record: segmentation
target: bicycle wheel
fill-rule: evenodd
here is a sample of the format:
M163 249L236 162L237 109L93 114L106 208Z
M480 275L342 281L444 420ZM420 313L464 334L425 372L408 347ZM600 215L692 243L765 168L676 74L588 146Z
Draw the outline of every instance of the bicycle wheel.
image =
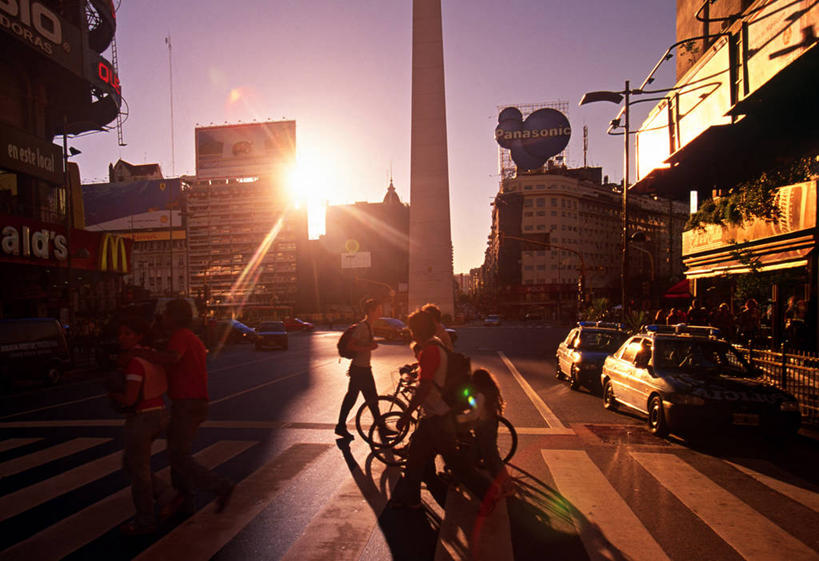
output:
M397 431L397 434L386 438L382 437L375 424L371 426L368 432L368 436L373 456L383 463L392 466L402 466L406 464L411 439L408 436L414 427L415 421L411 418L410 423L398 432L396 426L398 420L403 416L402 412L397 411L384 414L381 417L388 428Z
M369 432L372 425L373 427L373 417L370 409L366 402L358 409L355 419L356 429L364 441L371 445L373 444L369 437ZM378 400L379 411L382 415L386 413L405 411L406 405L402 400L392 395L379 395Z
M498 417L498 426L497 445L500 458L502 462L507 463L513 456L516 451L518 441L518 437L513 425L506 419L502 417Z

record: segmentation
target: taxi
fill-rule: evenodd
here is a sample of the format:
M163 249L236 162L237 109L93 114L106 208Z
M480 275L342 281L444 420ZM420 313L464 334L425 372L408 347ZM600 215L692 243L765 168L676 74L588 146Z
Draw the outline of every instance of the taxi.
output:
M570 389L577 390L582 386L599 390L600 374L604 360L612 353L616 351L627 338L628 334L620 323L582 321L578 323L558 346L556 352L555 377L559 379L568 378Z
M733 346L721 338L717 328L680 325L673 326L648 325L638 334L631 337L612 355L605 360L601 374L604 408L614 410L621 406L648 416L648 429L657 436L664 437L670 433L711 431L716 428L750 427L774 434L792 434L798 430L801 420L798 403L793 396L765 382L760 371L751 366Z

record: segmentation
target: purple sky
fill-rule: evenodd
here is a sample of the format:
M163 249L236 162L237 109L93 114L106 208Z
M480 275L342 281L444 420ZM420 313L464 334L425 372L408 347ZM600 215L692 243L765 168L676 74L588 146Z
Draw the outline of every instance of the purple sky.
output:
M130 114L124 128L126 147L118 147L114 130L69 141L84 152L77 158L84 182L107 181L107 164L121 158L134 163L159 162L166 176L172 175L170 131L168 52L163 38L170 31L173 43L175 139L175 174L194 174L194 127L202 125L285 118L296 120L299 159L317 164L327 184L323 197L333 204L383 198L391 165L398 195L407 202L409 195L411 43L411 0L279 0L199 1L123 0L118 15L118 42L121 83ZM541 0L443 0L443 14L452 227L456 273L481 265L490 224L490 201L498 190L497 146L493 138L498 106L559 100L569 101L573 134L567 154L571 167L583 164L582 127L589 126L589 164L602 166L613 181L622 179L622 137L607 136L604 130L619 108L604 102L579 108L577 104L584 91L623 88L625 78L636 88L674 39L675 2L671 0L580 0L564 2ZM673 84L673 59L654 85ZM632 122L635 128L653 104L637 105Z

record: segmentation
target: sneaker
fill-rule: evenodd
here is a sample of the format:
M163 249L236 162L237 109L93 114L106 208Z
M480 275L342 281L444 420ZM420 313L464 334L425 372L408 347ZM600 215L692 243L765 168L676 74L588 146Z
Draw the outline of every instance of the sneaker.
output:
M153 534L157 532L157 527L155 524L143 525L138 524L134 519L121 525L119 529L122 534L128 536L141 536Z
M218 514L222 513L226 508L229 502L233 492L235 488L235 484L231 483L228 483L226 488L218 495L217 499L215 512Z
M337 425L334 430L335 434L343 438L352 440L354 437L347 429L345 425Z

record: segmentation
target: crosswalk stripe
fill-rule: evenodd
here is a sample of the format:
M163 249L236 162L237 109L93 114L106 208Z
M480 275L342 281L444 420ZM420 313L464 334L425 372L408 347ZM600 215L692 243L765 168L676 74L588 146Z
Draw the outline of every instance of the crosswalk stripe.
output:
M439 532L434 561L477 559L514 559L511 538L511 526L505 499L500 500L491 513L485 517L478 517L479 503L454 486L449 486L445 506L445 514Z
M553 412L545 403L521 374L509 358L501 351L497 351L499 356L515 379L519 384L548 425L553 430L552 434L576 434L573 430L564 426Z
M27 510L52 499L103 477L121 469L123 452L120 451L82 465L4 496L0 497L0 522L13 517ZM165 448L165 441L160 439L153 442L151 454L155 454Z
M5 561L29 561L35 559L39 561L59 560L89 543L132 516L133 510L130 487L126 487L87 507L0 553L0 557ZM195 456L200 463L210 469L236 456L256 443L256 441L219 441L198 452ZM166 480L170 477L170 469L166 467L155 474Z
M632 457L669 491L748 561L777 559L800 560L816 560L817 553L796 539L738 498L715 483L676 455L640 452L631 452Z
M49 462L96 446L111 441L111 438L77 438L45 449L4 462L0 464L0 477L7 477L27 470Z
M561 495L574 505L577 513L573 516L585 548L592 559L605 558L613 546L620 552L614 552L613 557L648 561L669 560L667 555L627 504L585 452L581 450L544 450L541 453Z
M362 488L359 482L351 475L340 487L334 496L328 500L324 508L313 518L297 541L290 547L282 559L286 561L299 561L307 559L331 559L335 561L351 561L359 558L376 523L378 517L385 507L387 500L376 487ZM371 467L371 473L367 474L367 483L379 482L387 468L385 464L375 461ZM351 451L366 454L370 449L363 443L351 445Z
M758 472L739 464L731 462L727 462L728 464L777 492L819 513L819 493L775 478Z
M227 513L215 514L215 504L210 504L135 558L142 561L161 559L209 560L271 502L280 489L291 479L323 453L334 446L334 444L301 443L292 446L236 485Z
M35 442L42 440L42 438L13 438L0 441L0 452L3 452Z

